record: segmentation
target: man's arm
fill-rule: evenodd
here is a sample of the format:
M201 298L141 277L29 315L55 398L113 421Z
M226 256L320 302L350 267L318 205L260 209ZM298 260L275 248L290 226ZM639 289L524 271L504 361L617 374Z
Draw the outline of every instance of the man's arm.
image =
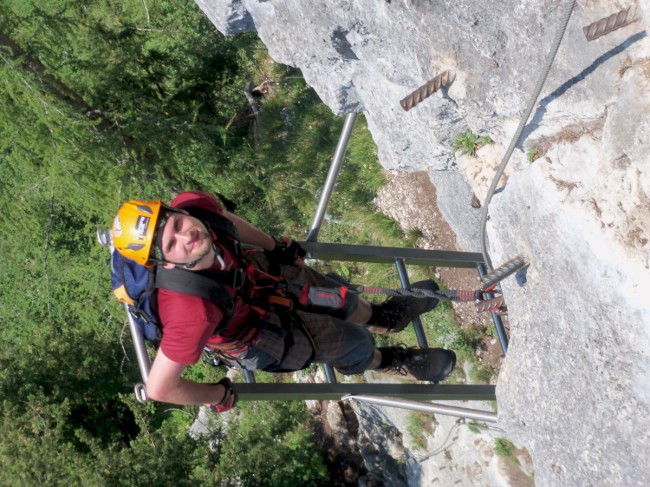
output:
M304 260L305 252L298 243L287 237L280 237L276 240L274 237L267 234L240 217L224 210L223 216L231 220L238 230L240 243L251 244L260 247L272 255L272 259L278 260L280 264L288 265L291 264L301 268L304 264Z
M239 239L242 243L247 244L255 245L267 250L271 250L275 247L276 243L273 237L263 232L259 229L240 217L224 210L223 216L233 222L237 229L239 234Z
M181 374L187 366L170 359L159 349L150 371L146 385L147 395L150 399L167 403L184 404L209 404L221 402L226 391L225 387L219 384L205 384L193 382L182 378Z

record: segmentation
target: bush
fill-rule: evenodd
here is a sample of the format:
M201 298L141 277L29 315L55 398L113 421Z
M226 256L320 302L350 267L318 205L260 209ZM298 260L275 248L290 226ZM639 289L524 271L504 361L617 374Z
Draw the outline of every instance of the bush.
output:
M504 457L509 457L513 455L514 448L514 444L510 441L506 439L501 437L497 437L494 441L495 447L495 451L499 456Z
M431 414L427 414L420 412L411 412L408 417L407 431L413 441L415 448L421 450L426 450L427 446L426 433L433 433L435 417Z
M471 156L475 156L478 149L481 145L492 143L492 139L488 136L479 136L474 134L471 130L467 130L454 138L453 143L453 147L456 152L460 151L462 154L466 154Z

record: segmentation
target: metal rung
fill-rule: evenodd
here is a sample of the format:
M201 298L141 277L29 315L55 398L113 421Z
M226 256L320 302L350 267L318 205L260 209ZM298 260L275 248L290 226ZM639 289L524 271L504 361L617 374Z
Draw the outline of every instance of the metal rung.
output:
M402 408L432 414L442 414L450 416L466 418L466 419L497 423L497 413L492 411L486 411L446 405L418 402L405 399L400 399L385 397L365 396L355 395L346 397L345 400L350 400L383 406Z
M428 341L420 318L418 315L412 322L414 330L416 334L417 341L420 348L428 348ZM403 259L395 259L395 265L399 274L402 286L406 288L410 286L410 282L407 271L406 266Z
M507 352L509 343L508 336L500 316L492 310L490 312L498 337L504 356ZM477 269L480 277L484 277L487 273L486 267L484 263L477 264ZM486 292L486 299L491 299L495 296L492 293Z
M481 280L484 290L508 277L527 265L525 258L521 255L518 255L513 258L505 262L495 269L481 276Z
M484 261L481 253L433 250L412 248L382 247L362 245L339 244L312 242L301 242L302 246L315 258L323 260L353 261L392 264L398 259L403 259L412 265L421 265L439 267L476 268L477 263Z
M291 400L340 400L350 395L384 396L422 400L452 400L465 401L469 400L490 401L496 400L495 385L459 385L410 383L406 384L370 384L366 383L358 384L330 384L326 383L310 384L299 384L289 383L279 384L263 383L249 384L237 383L235 385L239 399L244 401Z

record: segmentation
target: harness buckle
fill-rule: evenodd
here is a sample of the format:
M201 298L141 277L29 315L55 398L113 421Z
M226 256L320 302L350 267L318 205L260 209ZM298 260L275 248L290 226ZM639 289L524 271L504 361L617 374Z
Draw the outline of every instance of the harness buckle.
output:
M235 299L234 299L230 301L229 301L227 305L224 308L224 314L229 317L231 317L233 312L234 312L235 306Z
M237 291L241 289L244 283L246 278L246 274L242 268L237 268L234 272L233 278L233 282L232 287Z
M268 303L282 307L289 311L293 309L293 301L289 298L281 296L275 295L269 295L267 298Z

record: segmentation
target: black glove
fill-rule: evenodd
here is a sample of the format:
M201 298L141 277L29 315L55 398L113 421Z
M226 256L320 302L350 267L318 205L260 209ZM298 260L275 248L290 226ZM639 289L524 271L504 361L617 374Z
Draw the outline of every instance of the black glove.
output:
M306 256L306 252L302 246L297 242L286 237L273 237L276 244L273 250L265 250L266 255L270 263L282 265L294 265L297 260Z
M231 380L227 378L223 378L222 380L216 383L225 387L225 393L223 398L220 402L211 404L208 405L211 411L218 413L222 413L230 410L236 405L238 398L237 394L233 387Z

